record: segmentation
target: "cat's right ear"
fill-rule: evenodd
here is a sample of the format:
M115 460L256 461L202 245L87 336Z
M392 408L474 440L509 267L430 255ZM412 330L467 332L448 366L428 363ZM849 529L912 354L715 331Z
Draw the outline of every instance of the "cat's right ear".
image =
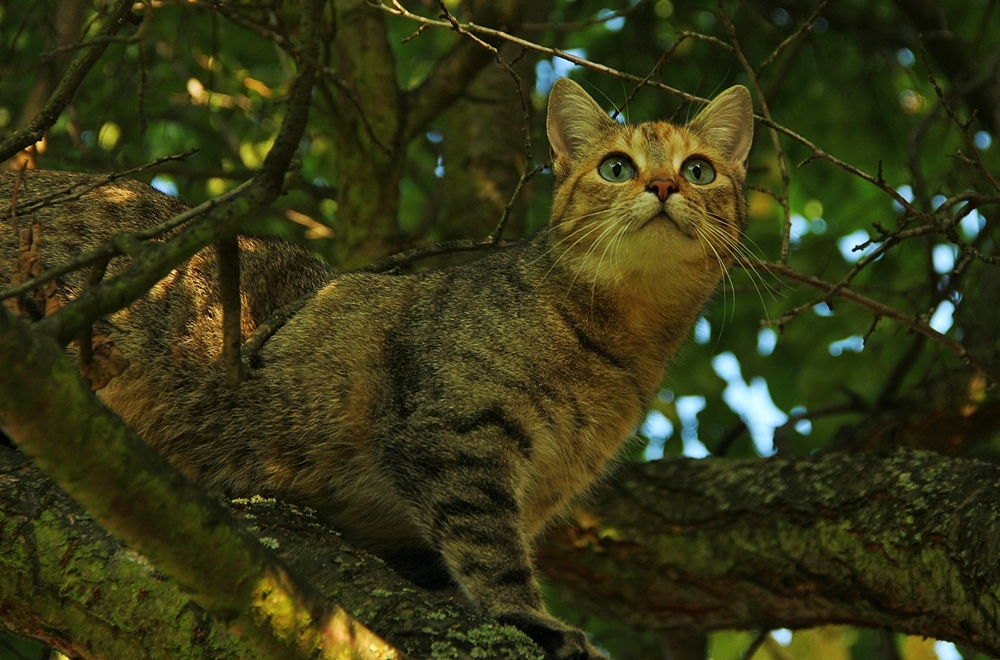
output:
M554 83L549 96L546 124L547 134L551 148L554 175L560 179L567 174L572 160L582 147L600 134L604 128L615 125L613 121L581 86L568 78L559 78Z

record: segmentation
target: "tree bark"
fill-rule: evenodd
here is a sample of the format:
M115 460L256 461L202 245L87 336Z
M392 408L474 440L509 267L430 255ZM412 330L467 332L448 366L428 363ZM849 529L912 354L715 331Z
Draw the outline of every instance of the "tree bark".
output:
M818 457L761 460L677 459L630 465L611 484L601 489L591 504L577 508L569 524L554 530L538 554L538 562L563 597L583 610L655 632L723 629L798 628L837 623L880 628L952 641L1000 657L1000 571L996 559L1000 537L1000 468L980 461L952 459L925 452L900 450L888 456L833 454Z
M144 556L118 542L19 453L0 447L0 625L19 636L35 638L76 658L216 659L258 657L190 600L190 594L176 582L157 570ZM234 512L263 544L273 549L298 575L307 576L315 588L339 603L374 630L392 637L392 644L415 658L492 658L513 660L542 659L543 653L532 641L511 626L499 626L449 594L423 591L393 573L377 557L349 546L306 511L261 498L231 502Z
M554 529L538 552L538 563L561 596L584 611L653 632L806 627L836 623L880 628L948 640L1000 657L1000 573L995 560L1000 532L1000 469L991 464L902 450L888 456L833 454L816 458L752 460L672 459L628 466L587 505L576 508L569 522ZM35 469L7 458L0 470L0 617L13 632L60 646L117 654L139 648L150 657L230 657L233 639L188 601L183 591L108 536ZM542 654L516 631L492 624L449 595L422 591L393 574L376 557L349 547L307 512L267 500L234 503L252 531L325 595L336 600L372 630L416 658L449 657L531 658Z

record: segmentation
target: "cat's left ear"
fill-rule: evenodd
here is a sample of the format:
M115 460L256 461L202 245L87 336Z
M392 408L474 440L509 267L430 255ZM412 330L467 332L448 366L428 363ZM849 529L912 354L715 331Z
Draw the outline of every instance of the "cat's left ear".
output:
M547 134L552 150L553 170L558 179L565 176L574 158L585 145L599 137L609 127L613 127L615 123L580 85L567 78L558 78L550 91L546 123Z
M727 157L732 165L745 176L749 151L751 146L754 131L752 101L748 89L740 84L730 88L719 95L706 106L689 125L690 129L701 135Z

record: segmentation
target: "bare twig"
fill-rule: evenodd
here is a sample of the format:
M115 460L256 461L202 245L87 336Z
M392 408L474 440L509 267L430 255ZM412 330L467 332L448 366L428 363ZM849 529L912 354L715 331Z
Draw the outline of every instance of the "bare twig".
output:
M968 364L978 369L995 384L1000 384L1000 376L994 373L990 367L970 354L961 343L935 330L924 320L867 297L848 288L843 288L836 292L837 296L865 308L879 316L896 321L927 337L948 350ZM801 272L781 263L770 262L764 264L771 272L829 293L836 285L827 281ZM772 323L776 325L783 322L780 320Z
M765 641L770 633L770 629L762 629L747 648L740 656L740 660L751 660Z
M758 78L764 69L768 67L779 55L786 47L813 29L818 19L832 0L823 0L810 16L794 33L790 35L778 45L766 59L757 67L754 77Z
M504 240L494 241L492 235L483 240L461 239L413 248L381 259L369 265L352 272L377 273L387 272L415 261L438 255L503 248L513 245L517 242Z
M627 17L642 7L645 4L650 0L639 0L630 6L617 11L611 12L604 16L585 21L549 23L525 23L521 28L526 31L546 31L550 30L563 31L573 31L583 29L595 25L602 24L614 19Z
M523 128L525 143L525 165L511 198L505 207L497 226L488 238L494 246L501 238L514 203L524 184L543 168L533 166L533 153L531 135L531 121L529 107L529 103L524 90L521 78L501 56L497 48L480 39L470 32L463 29L459 22L452 16L443 0L438 0L438 6L455 31L469 38L477 44L491 52L500 66L510 75L515 84L522 109L524 123Z
M257 355L264 343L311 300L316 294L316 290L306 294L271 313L268 318L257 327L244 343L241 352L241 359L245 367L252 369L255 365Z
M781 247L781 263L787 263L790 253L791 215L789 198L790 194L790 180L785 155L778 138L777 132L772 128L769 132L772 140L782 181L782 194L777 198L782 208L784 222L783 227ZM722 0L718 0L719 12L730 38L734 53L748 75L757 95L761 113L766 120L771 121L770 111L763 91L760 85L757 72L752 68L742 51L734 26L725 11Z

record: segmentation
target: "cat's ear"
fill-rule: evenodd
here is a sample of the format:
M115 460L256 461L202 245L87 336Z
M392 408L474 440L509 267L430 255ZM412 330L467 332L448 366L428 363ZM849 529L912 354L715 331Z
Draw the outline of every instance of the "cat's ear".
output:
M748 156L752 141L754 129L752 102L748 88L738 85L730 88L719 95L706 106L689 125L691 129L702 136L727 157L732 165L745 175Z
M549 96L546 124L547 134L552 149L553 167L556 176L565 175L573 158L582 147L601 133L604 128L615 125L613 121L581 86L568 78L559 78L554 83Z

